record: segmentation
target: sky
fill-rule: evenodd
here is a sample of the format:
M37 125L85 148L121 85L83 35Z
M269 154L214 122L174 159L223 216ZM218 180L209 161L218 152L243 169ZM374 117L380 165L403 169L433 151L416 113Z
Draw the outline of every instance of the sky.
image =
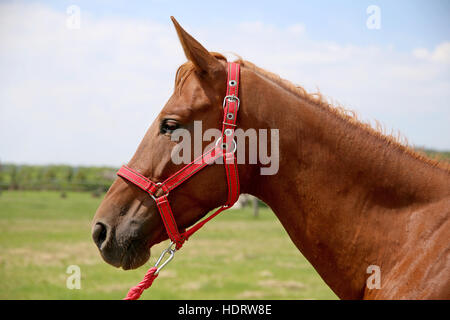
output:
M209 50L229 54L234 53L313 92L318 90L332 101L356 111L362 120L382 123L388 131L400 132L413 145L450 151L450 1L247 1L179 1L161 0L139 1L73 0L69 1L0 1L0 161L26 164L121 165L130 159L148 128L172 93L175 71L185 59L169 16L174 15L181 25Z

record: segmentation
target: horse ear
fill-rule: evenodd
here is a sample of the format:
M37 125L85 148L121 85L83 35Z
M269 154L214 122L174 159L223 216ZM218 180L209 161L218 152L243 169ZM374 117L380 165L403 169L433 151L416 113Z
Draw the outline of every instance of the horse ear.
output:
M225 69L220 62L211 54L196 40L182 28L173 16L170 17L173 23L187 59L193 63L198 71L208 73L206 74L213 75Z

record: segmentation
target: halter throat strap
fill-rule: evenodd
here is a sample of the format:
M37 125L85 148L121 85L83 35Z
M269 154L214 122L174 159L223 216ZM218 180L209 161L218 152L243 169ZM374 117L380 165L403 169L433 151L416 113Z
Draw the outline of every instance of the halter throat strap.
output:
M223 211L231 207L238 199L240 191L239 179L235 153L237 147L234 138L238 112L240 105L240 101L238 97L240 66L238 63L228 63L227 90L223 102L224 117L223 117L221 138L217 140L215 146L207 151L199 157L176 172L164 181L155 183L135 170L125 165L120 168L117 175L130 182L149 194L155 201L165 227L167 234L174 244L176 249L179 250L187 239L207 222ZM198 172L216 161L219 157L223 158L228 187L228 194L226 203L222 205L219 209L207 218L199 222L187 230L179 230L168 199L169 192L188 180Z

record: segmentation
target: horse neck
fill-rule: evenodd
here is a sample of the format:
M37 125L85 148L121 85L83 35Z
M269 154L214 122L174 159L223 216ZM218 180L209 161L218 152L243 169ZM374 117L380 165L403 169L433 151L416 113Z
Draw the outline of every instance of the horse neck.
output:
M362 298L367 277L366 268L371 264L390 268L396 259L395 254L406 240L407 219L413 210L449 195L450 186L449 173L422 160L403 147L343 118L321 106L295 93L252 71L243 68L241 85L242 105L240 115L241 127L279 129L279 172L274 175L261 175L249 165L246 169L248 174L243 173L242 191L255 195L271 207L295 244L337 295L342 298Z

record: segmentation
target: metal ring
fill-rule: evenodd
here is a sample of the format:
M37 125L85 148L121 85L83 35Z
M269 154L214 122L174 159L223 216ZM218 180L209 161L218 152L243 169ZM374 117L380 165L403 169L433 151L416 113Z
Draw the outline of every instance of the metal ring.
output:
M157 191L158 191L160 187L162 184L162 182L157 182L156 184L155 182L155 186L158 188ZM152 193L148 192L148 193L155 202L157 200L157 196L156 198ZM162 194L165 195L167 197L169 195L170 191L169 192ZM163 191L164 193L164 190Z
M237 149L237 144L234 138L232 141L234 145L233 150L232 149L231 153L235 153ZM227 143L223 143L222 145L222 149L228 149L228 147ZM222 137L221 137L216 141L215 146L217 147L220 142L222 139ZM229 153L231 152L227 152L225 153ZM225 148L223 147L224 145L225 147Z
M229 82L229 86L233 86L232 87L236 86L237 82L234 80L230 80Z
M224 132L224 134L227 136L231 136L233 132L233 130L228 128L229 129L225 129Z
M232 113L227 113L226 117L228 117L226 118L231 120L234 119L234 114Z

